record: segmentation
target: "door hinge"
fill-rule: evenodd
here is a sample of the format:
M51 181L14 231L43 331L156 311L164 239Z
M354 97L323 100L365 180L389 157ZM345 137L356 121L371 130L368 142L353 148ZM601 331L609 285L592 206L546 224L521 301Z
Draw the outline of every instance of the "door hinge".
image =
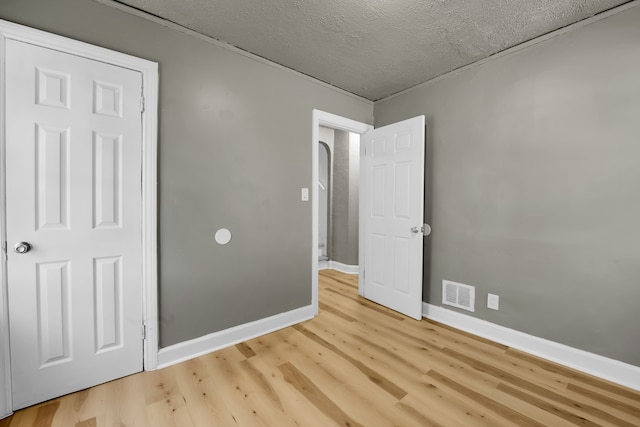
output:
M142 340L146 340L147 336L147 328L146 324L143 324L142 327Z
M141 96L140 103L140 111L142 114L145 110L145 100L144 96Z
M2 244L3 257L6 262L8 259L7 242L8 241L4 241Z

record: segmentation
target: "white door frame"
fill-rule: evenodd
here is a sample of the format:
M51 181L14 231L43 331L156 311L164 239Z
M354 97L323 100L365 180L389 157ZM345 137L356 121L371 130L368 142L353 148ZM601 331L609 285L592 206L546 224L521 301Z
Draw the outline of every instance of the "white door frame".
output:
M146 327L146 334L143 347L144 370L156 370L158 353L157 264L157 114L158 92L158 64L150 61L128 55L9 22L0 19L0 111L5 112L5 48L7 39L24 42L138 71L142 74L144 107L142 119L142 204L143 316ZM9 336L6 263L6 246L4 246L0 268L0 377L5 379L4 384L0 384L0 419L12 413L9 349L10 343ZM0 243L6 241L5 200L5 116L0 113Z
M373 126L329 113L315 109L312 112L312 180L311 191L312 195L311 199L312 219L312 305L315 316L318 312L318 222L319 224L318 207L319 201L317 189L318 177L318 164L319 156L317 147L319 143L319 127L324 126L335 129L345 131L361 134L373 129ZM363 251L359 249L359 273L361 278L364 266ZM363 295L363 283L359 280L358 291L359 295ZM359 233L359 248L363 248L363 234Z

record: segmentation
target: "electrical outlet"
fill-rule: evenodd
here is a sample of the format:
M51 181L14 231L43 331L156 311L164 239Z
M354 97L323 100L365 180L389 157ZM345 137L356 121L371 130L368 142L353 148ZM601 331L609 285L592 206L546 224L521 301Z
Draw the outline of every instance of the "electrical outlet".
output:
M309 201L309 188L301 188L301 201Z
M494 294L489 293L487 297L487 308L495 310L499 310L499 296Z

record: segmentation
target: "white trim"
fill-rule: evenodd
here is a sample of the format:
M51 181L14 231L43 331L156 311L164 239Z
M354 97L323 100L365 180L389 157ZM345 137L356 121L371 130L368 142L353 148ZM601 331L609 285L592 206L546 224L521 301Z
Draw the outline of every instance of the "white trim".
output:
M149 65L147 70L143 71L143 91L145 106L143 117L142 202L142 209L143 221L142 226L143 294L143 316L145 324L144 356L144 369L148 371L156 369L158 362L159 337L158 322L158 233L157 210L158 178L157 159L159 85L158 67L157 63L147 61Z
M423 302L423 316L425 317L508 346L586 373L640 391L640 367L632 365L542 338L531 335L470 316Z
M6 272L5 263L3 260L0 264L0 380L0 419L4 418L12 414L11 381L9 341L9 326L8 307L6 281ZM5 155L4 141L5 137L5 115L0 113L0 244L5 241L5 222L3 213L5 212L5 195L3 190L5 187L4 161ZM5 106L5 62L4 58L5 46L5 38L0 30L0 112L6 111ZM5 253L4 249L0 249L0 257L4 258Z
M405 94L419 88L425 87L431 84L446 78L454 76L467 70L497 59L519 52L519 51L561 35L578 29L584 26L598 21L640 5L640 0L636 0L613 8L593 16L535 38L512 47L498 52L490 56L432 78L426 81L388 96L375 100L375 104L386 101Z
M144 366L147 371L157 367L157 350L158 346L157 329L157 150L158 63L128 55L9 22L0 19L0 34L2 38L2 52L4 52L4 39L10 39L28 43L115 65L140 72L142 75L145 110L142 117L142 223L144 318L148 331L144 346ZM0 341L0 367L5 373L10 371L10 362L8 358L9 341L8 336L8 322L5 269L3 264L0 287ZM7 409L11 409L11 382L6 380L0 393L0 414L8 413ZM1 55L2 70L0 92L0 96L4 101L4 55ZM0 205L0 213L4 214L4 177L2 175ZM0 146L4 147L4 116L0 121ZM5 241L6 231L3 217L0 233L1 241Z
M359 275L359 265L349 265L341 263L337 261L329 261L325 261L319 262L318 268L319 270L326 269L331 269L339 271L346 274Z
M318 183L318 158L319 130L319 126L324 126L335 129L361 134L373 129L373 126L319 110L315 109L312 112L312 145L311 149L312 159L311 171L312 169L311 183ZM315 184L311 186L312 192L311 202L312 218L312 266L311 270L312 282L312 306L314 310L314 315L318 313L318 233L319 221L317 209L319 202L317 188ZM364 264L362 256L360 255L359 265L361 273ZM359 281L359 294L362 295L361 281ZM359 241L360 245L362 245L362 240ZM358 252L362 254L363 250Z
M282 71L291 73L305 80L368 104L372 106L375 102L308 75L270 60L209 36L199 33L174 22L148 13L142 10L111 0L93 0L96 2L146 20L163 26L201 40L212 44L216 46L233 52L260 63Z
M158 368L164 368L206 354L264 335L313 318L315 314L313 307L311 305L233 327L161 349L158 355L159 364Z

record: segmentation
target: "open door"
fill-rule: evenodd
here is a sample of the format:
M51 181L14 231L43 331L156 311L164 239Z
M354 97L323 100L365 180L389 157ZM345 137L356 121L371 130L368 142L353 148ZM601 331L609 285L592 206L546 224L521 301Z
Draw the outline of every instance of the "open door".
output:
M360 231L364 245L361 260L363 291L366 298L418 320L422 318L422 303L424 174L425 116L420 116L363 133L361 149L360 195Z

